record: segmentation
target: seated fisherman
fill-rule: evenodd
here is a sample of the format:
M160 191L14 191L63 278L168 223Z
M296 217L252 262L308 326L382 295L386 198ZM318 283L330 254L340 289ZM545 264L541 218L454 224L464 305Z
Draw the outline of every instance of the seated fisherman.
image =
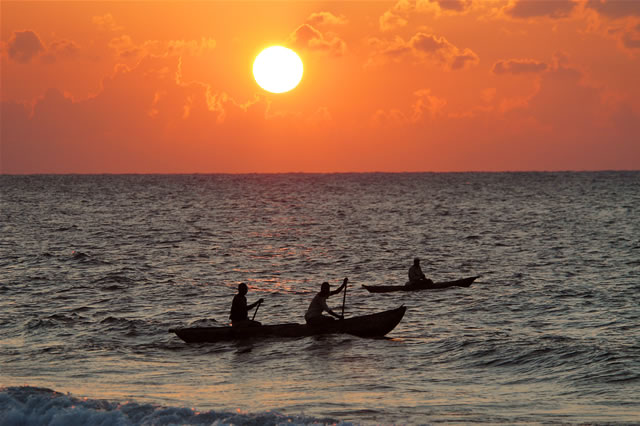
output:
M247 305L246 295L248 291L248 286L244 283L238 284L238 294L235 295L232 302L230 317L233 327L242 327L261 326L260 322L248 318L248 311L257 305L263 302L262 298L250 305Z
M412 285L429 284L433 284L433 281L427 278L422 271L420 265L420 259L416 257L413 264L409 269L408 273L409 281L406 285L410 286Z
M311 302L305 315L306 323L311 326L329 323L334 321L334 318L328 316L322 315L324 311L335 317L341 319L345 318L343 316L336 313L327 306L326 299L332 295L339 294L346 286L349 278L345 278L342 285L337 289L333 291L330 291L330 286L328 282L322 283L320 292L315 295Z

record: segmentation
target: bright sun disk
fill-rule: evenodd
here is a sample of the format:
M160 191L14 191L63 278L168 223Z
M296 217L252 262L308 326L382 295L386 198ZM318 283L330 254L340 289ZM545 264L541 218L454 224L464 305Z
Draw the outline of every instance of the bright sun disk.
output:
M296 87L299 83L302 77L303 71L303 65L301 59L293 50L280 46L272 46L263 50L256 58L253 65L253 73L257 84L265 90L274 93L281 93L289 91Z

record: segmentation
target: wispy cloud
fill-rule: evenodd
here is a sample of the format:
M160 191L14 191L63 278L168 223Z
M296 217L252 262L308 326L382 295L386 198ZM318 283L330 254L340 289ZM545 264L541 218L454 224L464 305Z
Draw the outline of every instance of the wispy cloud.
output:
M507 60L502 60L495 63L491 71L495 74L513 74L536 73L540 73L548 69L548 67L546 63L530 59L511 59Z
M479 62L479 56L469 48L459 48L451 43L443 36L439 36L422 32L418 32L407 41L398 36L392 40L382 40L375 38L369 40L370 45L374 48L373 56L373 60L380 57L398 61L405 55L409 55L421 61L428 61L441 64L451 70L460 70L475 65Z

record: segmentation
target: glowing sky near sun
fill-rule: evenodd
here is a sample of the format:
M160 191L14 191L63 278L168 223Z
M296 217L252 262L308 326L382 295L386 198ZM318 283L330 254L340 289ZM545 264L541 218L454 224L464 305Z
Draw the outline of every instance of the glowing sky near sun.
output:
M593 0L524 1L520 0L403 0L395 2L2 2L0 15L1 121L0 173L117 173L409 171L640 169L640 2ZM258 52L273 44L295 49L304 63L304 78L294 90L272 95L257 85L251 69Z

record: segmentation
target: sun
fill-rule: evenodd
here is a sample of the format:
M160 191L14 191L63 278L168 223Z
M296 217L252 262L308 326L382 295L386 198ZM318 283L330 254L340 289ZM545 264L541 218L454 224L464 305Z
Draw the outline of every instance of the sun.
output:
M296 87L301 80L303 73L303 64L300 58L293 50L280 46L272 46L263 50L256 58L253 64L253 71L254 77L258 85L265 90L274 93L281 93L289 91Z

